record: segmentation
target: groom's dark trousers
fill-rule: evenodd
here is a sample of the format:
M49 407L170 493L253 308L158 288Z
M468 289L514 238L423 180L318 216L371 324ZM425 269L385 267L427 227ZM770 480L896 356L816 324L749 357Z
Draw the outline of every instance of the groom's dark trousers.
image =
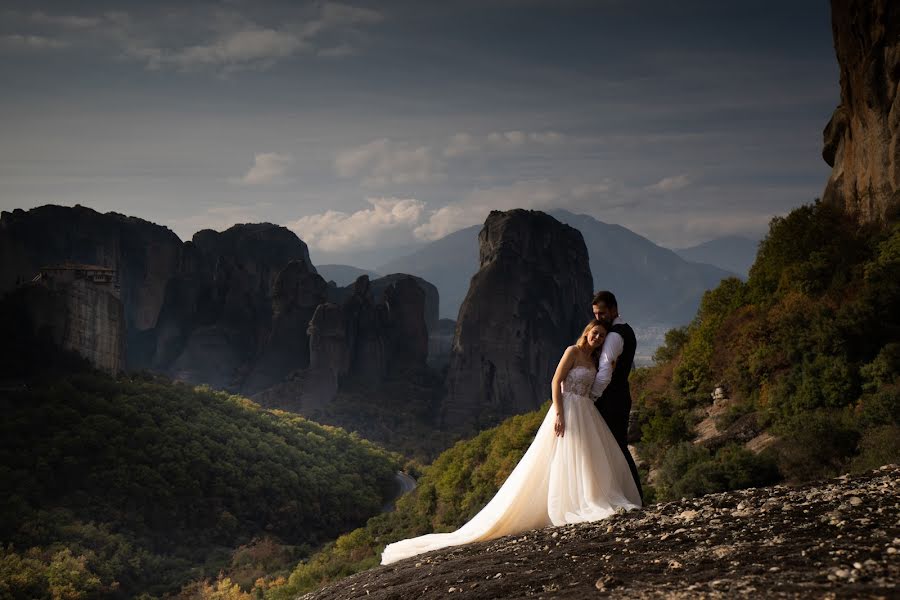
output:
M632 368L636 346L636 337L631 327L625 323L620 323L612 326L610 331L620 334L624 341L624 347L622 353L616 361L616 365L609 384L601 396L595 401L595 405L606 422L621 449L628 464L639 493L643 500L643 493L636 465L628 449L627 438L630 412L632 403L628 378Z

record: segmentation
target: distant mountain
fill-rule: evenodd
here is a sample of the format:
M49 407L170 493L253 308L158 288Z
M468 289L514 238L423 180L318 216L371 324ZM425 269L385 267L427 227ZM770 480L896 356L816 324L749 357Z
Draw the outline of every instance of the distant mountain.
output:
M617 295L622 314L636 324L643 325L663 324L669 326L687 323L694 317L703 292L716 286L720 280L735 274L714 266L689 262L673 252L621 226L606 224L586 215L578 215L562 210L549 212L553 217L581 231L587 246L595 290L610 289ZM377 270L381 272L402 272L417 275L434 284L440 292L440 317L457 319L460 304L468 291L470 279L479 269L478 236L481 226L477 225L458 231L427 245L414 253L381 266Z
M673 250L687 261L710 264L735 273L746 279L750 269L756 257L759 241L740 236L724 236L690 247Z
M711 265L688 262L671 250L662 247L622 226L603 223L587 215L577 215L564 210L556 210L549 213L559 220L581 231L588 249L595 290L606 289L616 293L622 315L637 325L664 324L673 325L686 324L694 317L704 292L717 286L721 280L735 274Z
M372 279L380 278L380 274L374 271L360 268L354 266L338 264L316 265L317 272L327 281L334 281L340 287L348 286L354 282L360 275L367 275Z
M476 225L457 231L439 239L408 255L386 263L376 269L382 273L406 273L418 276L437 286L440 296L440 317L456 320L459 308L468 290L471 277L477 272L479 267L478 248L478 234L482 225Z
M428 243L419 241L401 245L390 246L386 245L341 252L331 251L325 251L318 249L311 250L311 258L314 264L327 264L354 265L360 268L383 272L378 266L418 251Z

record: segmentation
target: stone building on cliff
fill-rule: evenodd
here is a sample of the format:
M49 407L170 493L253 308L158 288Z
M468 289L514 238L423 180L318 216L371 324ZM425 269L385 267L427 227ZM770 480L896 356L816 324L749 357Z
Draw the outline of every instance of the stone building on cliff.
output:
M43 266L31 282L31 287L35 288L34 293L47 295L55 310L49 311L34 311L29 317L38 329L49 331L54 342L64 349L74 351L87 359L97 368L114 375L124 367L125 349L125 317L116 269L102 266L68 262L60 264ZM38 306L43 303L29 303L28 306Z

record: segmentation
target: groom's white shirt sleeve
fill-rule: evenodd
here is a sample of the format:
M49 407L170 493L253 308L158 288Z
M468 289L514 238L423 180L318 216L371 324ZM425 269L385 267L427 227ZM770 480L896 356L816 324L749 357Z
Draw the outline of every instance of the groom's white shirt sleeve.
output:
M599 361L598 371L593 385L591 391L591 396L595 398L599 398L610 383L613 370L613 363L622 353L624 349L624 340L620 334L614 332L610 332L604 341ZM625 322L618 316L613 323L618 325Z

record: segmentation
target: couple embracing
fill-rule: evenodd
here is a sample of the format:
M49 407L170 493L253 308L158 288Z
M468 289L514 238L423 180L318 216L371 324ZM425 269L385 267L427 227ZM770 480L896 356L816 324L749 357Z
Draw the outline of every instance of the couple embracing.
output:
M620 509L628 510L640 507L642 495L637 469L627 447L627 430L631 401L628 380L637 343L632 328L619 317L616 298L611 292L603 291L593 296L592 307L595 318L587 325L576 343L565 350L552 380L552 404L527 451L490 502L468 522L455 532L430 534L389 544L382 553L382 564L388 564L411 556L445 547L492 539L536 528L604 519Z

